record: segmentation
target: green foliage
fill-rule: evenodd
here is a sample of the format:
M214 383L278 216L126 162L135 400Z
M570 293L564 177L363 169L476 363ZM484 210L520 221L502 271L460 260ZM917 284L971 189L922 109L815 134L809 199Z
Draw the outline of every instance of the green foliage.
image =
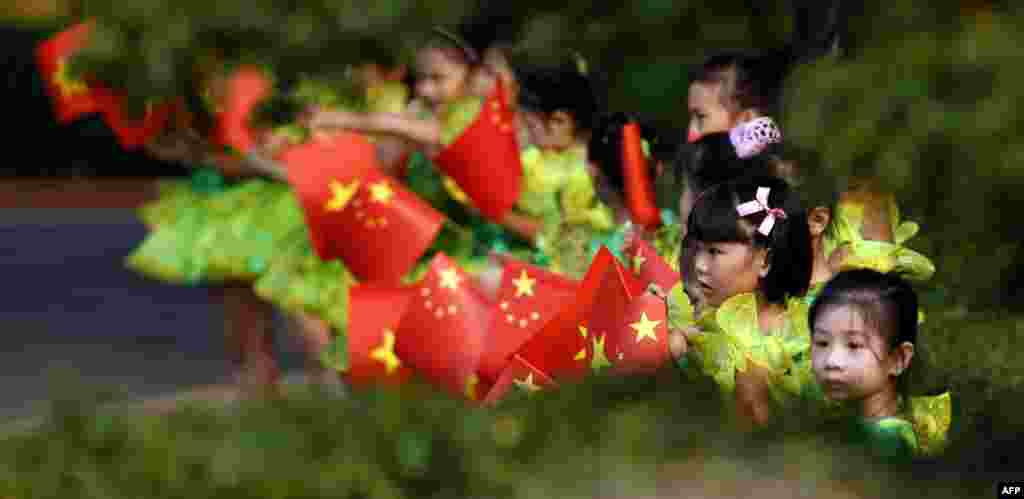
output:
M742 490L775 486L779 497L797 497L810 490L813 497L838 497L840 491L856 491L866 497L904 497L912 491L942 497L966 496L973 474L934 476L942 468L919 463L920 478L910 469L885 468L855 450L837 447L827 429L810 433L808 421L795 416L775 430L752 436L739 436L723 421L715 393L704 385L680 383L676 370L655 377L601 378L545 395L515 398L494 409L471 408L417 385L398 390L357 393L349 400L329 401L304 392L267 405L250 403L224 411L194 406L163 417L123 413L98 417L84 404L60 406L49 424L36 434L8 436L0 450L1 493L14 497L354 497L377 498L432 497L561 497L592 496L631 497L660 490L671 492L700 490L716 498L726 482Z

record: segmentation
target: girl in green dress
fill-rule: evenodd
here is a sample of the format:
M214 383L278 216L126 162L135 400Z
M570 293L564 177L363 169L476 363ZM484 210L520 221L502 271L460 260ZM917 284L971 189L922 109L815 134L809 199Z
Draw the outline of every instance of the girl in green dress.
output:
M883 458L904 462L921 453L933 453L941 449L951 418L949 395L913 400L906 395L906 374L914 358L918 328L918 299L910 285L898 276L867 269L857 269L839 273L825 287L810 309L808 319L813 332L810 356L817 388L814 393L825 401L845 406L850 410L851 439L867 446Z
M742 424L749 427L768 423L774 406L785 405L794 399L791 380L794 355L808 347L805 305L800 298L807 292L811 273L810 233L801 200L786 182L774 176L755 176L721 184L705 192L696 204L688 220L688 235L695 243L693 280L700 288L701 302L695 310L679 284L668 296L672 353L682 365L716 381Z

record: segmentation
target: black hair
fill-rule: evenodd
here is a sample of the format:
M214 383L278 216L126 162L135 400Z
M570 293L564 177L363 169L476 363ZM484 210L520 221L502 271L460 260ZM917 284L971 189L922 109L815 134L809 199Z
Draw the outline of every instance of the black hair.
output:
M918 298L910 283L896 273L883 273L870 269L855 269L840 272L829 281L809 308L808 319L812 331L817 317L823 309L830 306L851 305L856 306L877 324L880 332L885 336L890 347L895 347L904 342L916 343L918 334Z
M527 62L524 57L512 55L510 62L519 85L519 95L518 104L525 111L549 114L558 111L568 112L573 118L578 130L589 131L594 127L599 106L593 86L588 76L580 72L574 62L567 60L552 64L543 65Z
M471 67L482 65L485 51L492 48L513 46L520 37L524 24L525 18L517 14L510 2L502 2L481 0L474 6L474 11L453 28L435 27L426 47L445 49L451 54L457 55L459 60Z
M766 175L745 177L718 185L705 192L695 204L688 221L688 235L693 241L712 242L743 242L768 250L769 273L760 282L759 289L766 300L772 303L783 303L787 298L805 295L809 287L812 270L812 254L809 228L803 203L793 188L780 178ZM764 211L741 217L737 211L738 205L755 199L758 188L770 188L768 204L771 208L781 208L785 213L785 218L777 217L772 231L766 236L756 230L768 215Z
M823 309L835 306L850 305L856 307L866 322L872 323L885 338L890 350L905 342L909 342L917 347L919 302L917 294L907 280L894 273L883 273L870 269L855 269L840 272L829 281L809 308L808 321L812 336L817 318ZM914 362L899 376L897 390L904 396L910 395L910 381L912 377L920 376L921 361ZM923 359L920 348L915 348L918 352L917 359Z
M726 51L711 55L691 76L691 82L718 85L720 89L720 96L727 108L737 112L750 109L755 110L764 115L776 116L780 113L781 98L784 82L793 62L788 49L762 52L746 51Z
M774 175L772 160L773 156L763 153L752 158L742 159L737 154L727 132L707 134L697 141L685 145L680 149L676 167L681 173L680 178L686 181L687 188L698 194L719 184L738 179L745 176Z

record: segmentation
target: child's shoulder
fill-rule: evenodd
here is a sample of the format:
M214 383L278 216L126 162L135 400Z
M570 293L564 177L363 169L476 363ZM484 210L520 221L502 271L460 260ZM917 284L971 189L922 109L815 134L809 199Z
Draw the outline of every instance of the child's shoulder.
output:
M913 424L906 419L899 417L888 417L878 419L860 420L860 425L865 442L870 446L872 450L884 458L905 462L911 460L918 451L918 443Z

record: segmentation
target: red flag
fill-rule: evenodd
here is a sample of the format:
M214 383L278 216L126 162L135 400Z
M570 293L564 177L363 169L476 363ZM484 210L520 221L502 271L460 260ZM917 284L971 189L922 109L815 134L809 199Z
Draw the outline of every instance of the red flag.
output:
M348 349L348 369L344 377L354 386L359 387L377 383L394 384L403 383L411 378L412 371L400 361L395 350L399 323L413 295L413 289L406 287L364 284L351 287L349 291L349 317L347 333Z
M349 269L362 281L385 281L395 283L408 273L434 240L443 225L444 217L397 181L381 172L374 146L362 136L350 133L341 133L325 139L309 142L285 151L280 158L287 165L289 180L302 202L312 243L318 254L324 260L341 258Z
M487 392L483 400L484 405L493 406L502 399L514 388L530 394L545 390L557 388L556 383L545 374L516 356L508 362L495 383Z
M233 73L227 80L223 111L218 114L218 127L219 139L221 143L244 153L253 147L257 142L254 132L249 124L252 111L263 99L270 95L273 88L271 80L262 69L252 66L243 66Z
M622 148L622 161L626 192L628 204L633 222L641 226L650 228L661 224L660 213L656 205L654 187L650 174L647 159L644 154L640 129L638 123L628 123L623 127Z
M485 350L480 362L479 374L484 381L492 383L498 379L512 355L532 336L557 314L573 298L579 283L565 277L507 257L501 284L491 321Z
M598 251L571 304L565 307L516 353L519 358L557 380L566 377L583 377L592 369L608 366L604 344L606 340L607 333L616 329L629 301L644 288L631 276L605 246Z
M136 149L161 133L170 121L175 108L173 103L148 104L144 116L140 119L130 118L124 109L124 94L105 89L99 91L103 116L106 123L110 127L121 146L127 150Z
M623 253L626 258L628 267L644 287L652 283L657 285L666 293L680 281L681 277L657 252L653 245L639 237L634 237L625 247Z
M86 46L94 28L94 21L76 24L41 43L36 49L35 55L40 74L53 101L56 116L59 123L66 124L84 115L101 111L102 104L95 87L86 82L70 77L67 66L67 59Z
M485 100L479 116L458 138L433 159L434 163L461 188L480 212L486 217L499 222L520 198L523 173L514 116L508 105L504 86L499 79L493 93Z
M399 358L432 383L460 397L478 399L482 396L477 389L479 378L475 373L484 347L485 329L489 321L489 305L478 290L472 288L472 280L442 253L438 253L431 262L426 275L414 288L415 292L399 325L396 349Z
M640 372L653 372L670 362L671 356L668 343L667 306L663 300L650 293L642 293L630 302L619 322L619 327L611 332L604 343L613 372L629 373Z

